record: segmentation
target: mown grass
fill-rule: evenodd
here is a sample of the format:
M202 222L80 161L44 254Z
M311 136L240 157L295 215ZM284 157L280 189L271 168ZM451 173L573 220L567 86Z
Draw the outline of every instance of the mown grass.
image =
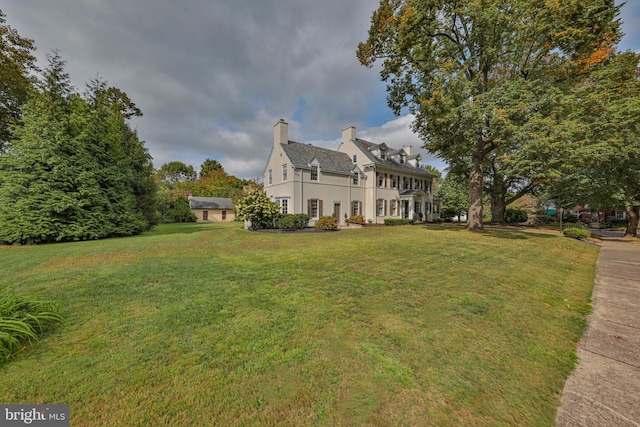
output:
M583 332L593 282L597 247L551 235L502 230L474 233L438 226L379 227L323 233L271 234L245 231L237 224L169 224L138 237L31 247L0 247L0 286L48 296L64 309L65 325L15 360L0 366L0 403L70 403L72 425L129 426L166 425L436 425L440 426L553 425L561 389L575 362L575 344Z

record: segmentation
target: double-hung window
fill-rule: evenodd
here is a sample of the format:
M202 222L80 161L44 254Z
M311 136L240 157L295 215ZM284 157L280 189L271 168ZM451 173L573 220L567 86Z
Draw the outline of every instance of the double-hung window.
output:
M268 184L271 185L272 185L273 181L273 173L272 169L269 169L268 172Z
M288 173L287 166L288 165L284 164L282 166L282 181L286 181Z
M310 176L310 180L313 181L318 181L318 167L316 166L311 166Z

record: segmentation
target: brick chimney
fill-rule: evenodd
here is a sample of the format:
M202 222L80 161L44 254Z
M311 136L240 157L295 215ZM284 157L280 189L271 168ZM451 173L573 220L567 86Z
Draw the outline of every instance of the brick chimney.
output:
M274 125L274 146L276 147L280 144L288 144L288 123L281 119Z

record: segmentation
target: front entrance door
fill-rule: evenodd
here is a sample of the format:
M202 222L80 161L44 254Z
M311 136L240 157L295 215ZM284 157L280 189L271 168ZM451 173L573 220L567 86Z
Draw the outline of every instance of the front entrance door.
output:
M408 200L404 200L403 203L403 218L409 218L410 210L409 212L409 207L410 205Z

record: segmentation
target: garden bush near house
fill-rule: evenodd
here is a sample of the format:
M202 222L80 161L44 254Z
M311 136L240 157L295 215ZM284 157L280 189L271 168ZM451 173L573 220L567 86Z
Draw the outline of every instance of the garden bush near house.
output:
M259 190L254 190L238 203L236 211L236 216L244 221L249 221L252 229L275 228L278 220L282 215L280 211L280 207L274 202L263 192Z
M563 230L563 234L568 237L574 238L580 240L585 239L590 237L590 234L588 230L577 228L567 228Z
M362 215L353 215L349 217L348 222L352 224L356 224L363 225L365 224L365 221Z
M414 220L407 218L387 218L383 221L385 225L401 225L414 224Z
M333 216L321 216L316 223L316 228L325 229L323 230L333 231L338 230L338 219Z
M309 220L309 215L305 214L284 214L278 219L277 224L277 228L287 230L293 230L307 228Z
M612 218L608 218L600 227L601 229L606 228L626 228L628 223L628 220L624 219Z
M57 323L63 320L51 303L28 296L18 296L8 291L0 291L0 363L4 362L20 351L29 343L37 340Z
M505 221L509 224L513 224L524 223L527 221L528 217L527 213L520 209L507 208L505 212Z

